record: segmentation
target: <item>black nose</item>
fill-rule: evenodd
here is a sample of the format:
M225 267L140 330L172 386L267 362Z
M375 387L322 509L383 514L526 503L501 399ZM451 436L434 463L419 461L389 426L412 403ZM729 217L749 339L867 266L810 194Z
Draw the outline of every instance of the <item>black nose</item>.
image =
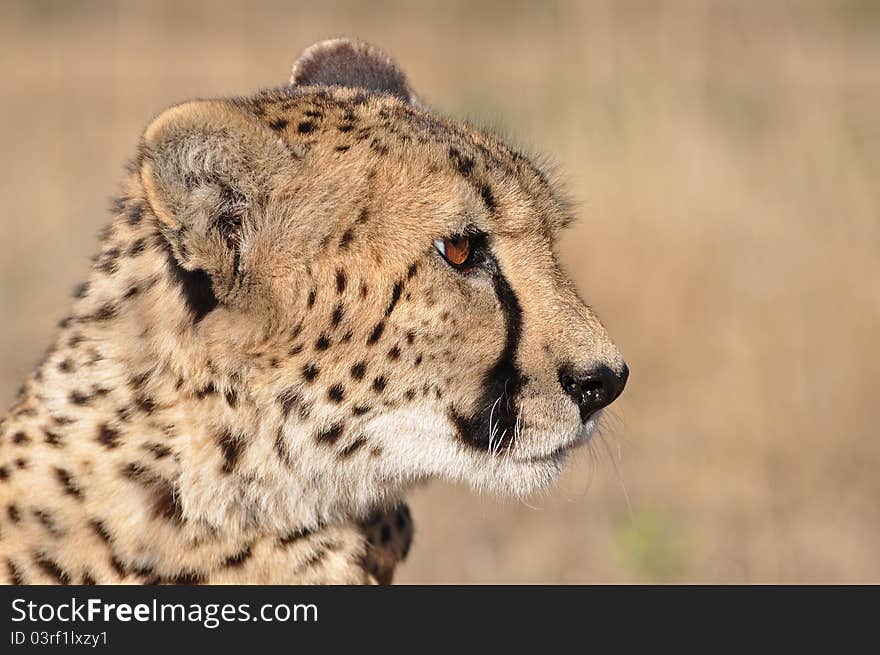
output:
M566 394L572 398L579 408L581 420L585 422L597 411L613 402L622 392L626 383L629 372L628 368L624 363L620 373L616 373L606 366L601 366L585 373L575 373L572 369L566 368L561 369L559 373L559 381Z

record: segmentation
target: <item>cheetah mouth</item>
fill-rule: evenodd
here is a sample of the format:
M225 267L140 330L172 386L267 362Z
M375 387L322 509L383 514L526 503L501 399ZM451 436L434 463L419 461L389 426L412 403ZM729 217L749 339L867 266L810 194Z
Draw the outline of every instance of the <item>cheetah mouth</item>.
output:
M548 453L538 454L520 458L514 458L517 462L528 465L544 464L553 463L558 464L565 460L571 452L586 444L598 428L598 413L596 416L585 423L573 439L563 443Z
M525 458L517 458L515 461L519 463L529 465L553 463L558 463L565 459L571 451L580 445L578 441L570 443L564 444L558 447L549 453L545 454L532 456Z

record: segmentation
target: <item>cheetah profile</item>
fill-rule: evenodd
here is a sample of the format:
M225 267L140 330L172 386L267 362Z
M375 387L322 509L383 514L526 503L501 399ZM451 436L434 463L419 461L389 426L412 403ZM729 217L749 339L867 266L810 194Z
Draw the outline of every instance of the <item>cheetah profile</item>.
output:
M408 550L413 525L402 497L416 483L438 477L505 494L526 495L554 481L571 450L589 438L603 408L621 394L628 370L605 330L559 267L553 245L571 213L540 168L492 136L425 110L399 67L370 45L342 39L312 45L296 63L290 85L243 98L187 102L167 110L149 125L127 173L88 282L81 285L55 344L26 382L0 429L0 580L15 583L385 583Z

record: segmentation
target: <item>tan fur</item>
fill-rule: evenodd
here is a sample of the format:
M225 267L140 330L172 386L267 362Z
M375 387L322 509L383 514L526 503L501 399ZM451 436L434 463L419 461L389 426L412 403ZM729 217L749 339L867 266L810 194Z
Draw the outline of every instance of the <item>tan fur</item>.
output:
M559 268L552 247L559 231L571 217L540 169L493 137L438 117L415 105L407 81L387 57L360 43L343 48L335 41L308 50L298 79L321 85L289 87L243 99L190 102L165 111L147 129L91 274L48 356L29 379L0 430L0 579L15 582L386 582L408 549L413 525L400 498L413 484L436 476L506 493L525 495L546 485L561 471L569 449L590 436L575 406L559 387L560 366L623 368L619 352ZM492 266L466 274L453 270L434 249L434 241L472 229L488 236ZM521 384L502 410L479 406L493 365L510 346L515 314L522 318L511 360ZM484 411L516 411L516 427L499 434L468 434L460 425ZM517 300L503 299L501 278Z

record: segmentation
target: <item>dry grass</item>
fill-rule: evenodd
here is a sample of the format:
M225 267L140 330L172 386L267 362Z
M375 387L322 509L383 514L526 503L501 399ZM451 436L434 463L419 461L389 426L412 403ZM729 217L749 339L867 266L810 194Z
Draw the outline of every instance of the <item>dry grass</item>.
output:
M54 332L54 323L66 312L69 289L84 276L117 174L146 122L163 107L188 97L238 93L282 83L294 54L316 39L345 32L371 39L397 55L425 96L441 110L505 129L530 149L553 156L581 207L582 221L566 235L563 254L585 297L598 309L632 367L631 383L605 433L551 494L522 505L436 484L413 494L418 543L400 577L401 582L507 582L684 581L731 582L880 581L880 415L872 386L880 377L880 184L880 10L869 0L815 4L798 2L450 3L297 3L55 2L4 2L0 14L0 79L3 86L0 174L5 242L0 259L0 400L7 402Z

